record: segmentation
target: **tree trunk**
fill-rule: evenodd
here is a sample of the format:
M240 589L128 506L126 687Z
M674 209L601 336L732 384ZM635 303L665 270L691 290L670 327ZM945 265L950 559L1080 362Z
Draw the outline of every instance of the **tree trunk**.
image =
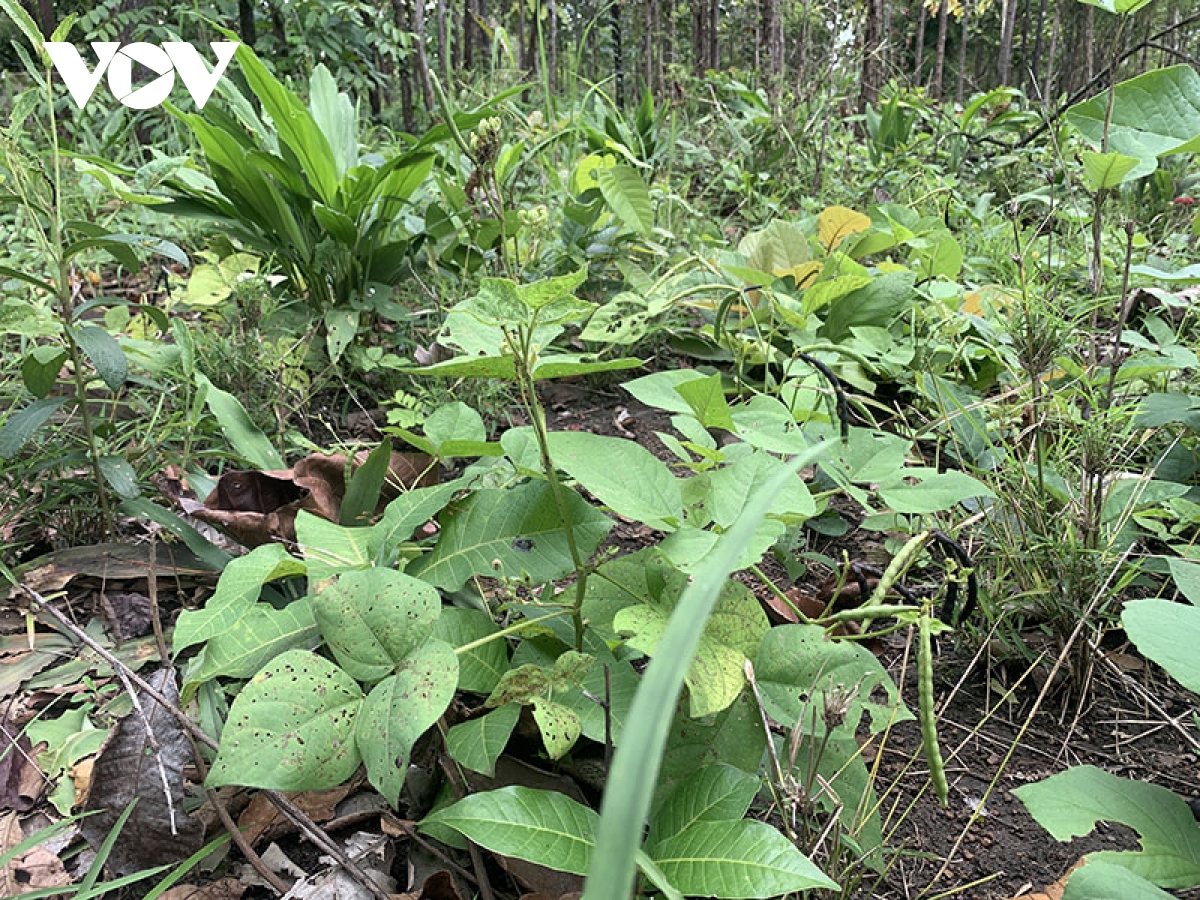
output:
M1043 90L1045 101L1049 103L1054 101L1056 95L1055 83L1057 75L1056 62L1060 32L1062 25L1060 4L1056 3L1054 7L1053 23L1051 28L1049 45L1046 57L1046 65Z
M927 11L924 0L919 0L920 6L919 10L917 28L915 37L916 41L915 60L913 74L913 82L918 85L923 83L921 72L923 65L925 31Z
M1090 83L1095 76L1094 27L1094 7L1087 5L1084 9L1084 43L1086 59L1086 83Z
M547 82L552 94L556 91L557 81L558 53L558 9L556 0L548 0L547 5Z
M621 20L621 4L618 0L614 0L610 7L610 32L613 51L613 70L615 78L615 101L618 107L624 106L624 71Z
M401 116L405 130L411 133L415 130L415 120L412 85L412 80L402 68L399 79L400 87ZM393 21L398 31L402 33L409 33L410 29L408 6L405 0L392 0ZM403 60L402 66L408 69L408 60Z
M437 0L436 11L436 26L441 76L444 84L449 85L452 71L451 48L449 38L447 0Z
M866 16L862 31L863 37L861 50L862 56L858 109L861 114L868 106L877 103L881 79L881 63L880 59L881 27L883 0L866 0Z
M710 67L715 70L720 70L720 62L718 36L719 24L719 0L711 0L709 7L709 22L707 32L709 47L709 57Z
M1043 39L1045 30L1046 10L1046 0L1040 0L1035 39L1032 59L1029 64L1030 77L1036 81L1040 76L1042 68ZM1046 84L1034 85L1043 100L1047 99Z
M256 30L254 12L252 0L238 0L238 16L239 26L238 30L241 42L250 47L254 46L256 39Z
M432 115L435 108L435 104L425 43L425 10L423 0L411 0L411 21L416 59L416 75L421 88L427 112ZM393 0L394 4L405 0Z
M1017 9L1017 0L1004 0L1001 10L1001 24L1000 43L997 60L997 78L1000 85L1007 86L1011 84L1011 68L1013 49L1013 41Z
M948 0L941 0L938 17L938 34L937 38L933 87L933 97L940 100L942 96L945 58L945 49L948 27Z
M516 7L516 35L515 48L516 66L518 70L524 71L524 63L523 56L526 38L525 7L525 0L517 0Z
M960 28L960 44L958 50L957 71L955 95L955 103L961 107L965 99L965 88L966 54L969 33L968 28L970 9L970 0L962 0L962 4Z

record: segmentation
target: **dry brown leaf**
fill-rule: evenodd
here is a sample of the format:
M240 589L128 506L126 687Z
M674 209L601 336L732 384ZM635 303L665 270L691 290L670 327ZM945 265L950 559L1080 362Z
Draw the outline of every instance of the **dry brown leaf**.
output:
M41 847L35 847L11 860L0 872L0 896L13 897L39 889L62 887L72 882L61 861L55 854ZM0 853L5 852L22 842L25 838L17 813L9 812L0 818Z
M455 886L453 876L447 871L443 870L431 874L425 881L420 890L397 895L398 900L463 900L462 895Z
M240 900L246 890L246 885L234 878L225 878L203 886L187 885L175 885L160 896L160 900Z
M252 846L261 840L273 840L296 831L295 825L280 813L266 795L261 793L255 795L238 820L238 826ZM285 795L316 823L323 823L335 817L335 807L360 783L356 780L335 788Z
M38 768L34 762L30 742L23 729L12 727L8 720L0 720L0 809L18 811L29 810L41 792L42 780Z
M274 541L295 542L295 515L303 510L335 522L339 521L341 506L346 491L345 474L347 458L341 455L313 454L298 461L292 469L271 471L242 471L225 473L202 505L186 503L183 508L200 520L221 528L250 548ZM400 490L438 484L438 473L433 459L425 453L392 452L389 474L381 490L381 504L397 496ZM364 462L367 455L365 451L355 456L356 464Z
M1085 864L1086 858L1081 858L1057 881L1046 887L1044 892L1023 895L1011 900L1062 900L1067 881L1073 872Z

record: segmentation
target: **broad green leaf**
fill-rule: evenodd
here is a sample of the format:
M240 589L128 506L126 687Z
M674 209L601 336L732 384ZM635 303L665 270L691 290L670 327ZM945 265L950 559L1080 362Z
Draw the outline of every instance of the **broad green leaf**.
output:
M458 590L472 575L483 574L516 579L527 577L537 585L566 575L574 569L562 522L549 483L534 481L509 489L483 489L475 492L442 516L442 535L431 552L408 566L408 571L444 590ZM573 491L566 492L566 509L580 554L588 559L612 526L612 521Z
M297 514L295 522L297 542L304 557L311 588L348 569L365 568L371 564L371 541L373 529L365 527L344 527L301 509Z
M587 267L585 266L575 272L566 275L538 280L527 284L516 285L516 294L524 305L533 310L545 310L549 307L569 298L587 280ZM548 325L549 320L538 319Z
M584 900L627 900L633 883L643 826L649 813L675 709L693 657L703 637L705 626L726 580L751 538L760 519L766 514L775 492L804 465L812 462L823 452L820 447L796 458L759 492L745 516L724 536L705 567L686 588L658 644L657 653L644 675L607 783L597 835L597 843L584 893Z
M646 846L648 852L653 856L655 844L678 835L698 821L731 821L741 819L747 812L762 783L759 777L722 763L706 767L692 774L680 783L657 811L652 819Z
M0 428L0 459L9 459L16 455L42 424L46 422L70 398L62 397L51 398L36 400L8 417Z
M764 452L756 450L711 473L709 490L705 502L705 507L715 522L723 528L729 528L744 511L757 490L787 464ZM776 495L768 514L791 524L815 516L816 504L803 480L798 475L793 479L788 480Z
M229 393L214 386L204 374L196 372L196 383L205 393L205 401L209 409L216 418L223 433L236 453L249 463L262 470L279 470L285 468L282 457L252 421L238 400Z
M460 690L487 695L493 691L508 668L507 645L503 639L489 640L467 651L459 650L464 646L478 642L500 630L491 617L479 610L447 606L442 610L434 625L432 636L447 643L458 651L459 669L458 686Z
M715 373L707 378L688 380L676 385L675 389L684 399L691 411L705 428L718 428L733 432L735 427L725 395L721 375Z
M553 463L573 478L584 488L620 516L654 525L665 520L678 520L683 512L679 482L664 463L635 441L585 432L557 431L549 434L549 447Z
M334 582L319 586L313 600L313 612L322 635L337 661L347 673L360 682L375 682L393 673L406 656L429 637L441 610L441 599L436 589L424 581L391 569L372 568L341 573Z
M126 499L136 498L140 493L137 474L130 463L122 456L109 454L99 458L99 468L105 480L117 495Z
M305 650L290 650L258 673L239 693L229 711L218 754L205 784L210 788L230 784L286 791L318 790L337 786L349 779L360 763L360 755L354 739L355 723L363 697L358 685L332 662Z
M811 260L812 256L807 235L794 223L776 219L761 230L747 234L739 243L738 253L746 257L748 265L759 272L768 273L791 270Z
M707 378L704 374L693 369L663 370L624 383L621 387L645 405L665 410L669 412L692 414L692 407L677 389L680 385Z
M539 358L533 372L534 380L554 379L601 372L622 370L640 367L643 363L637 358L623 358L600 360L593 354L575 354L557 353ZM481 377L511 380L516 376L512 356L489 356L485 357L464 357L449 360L429 366L407 370L415 374L451 377Z
M871 325L886 326L917 299L914 291L915 275L907 270L881 275L865 286L840 297L830 305L824 324L818 332L823 338L836 342L850 337L853 326Z
M814 443L806 435L787 406L775 397L759 394L744 404L738 404L732 408L732 416L736 426L736 432L744 441L752 446L774 453L791 454L805 452Z
M463 722L450 728L446 737L446 750L454 760L469 769L493 777L495 773L495 763L503 751L520 715L521 708L520 704L512 703L500 707L478 718Z
M1084 170L1084 183L1088 190L1092 192L1114 188L1122 184L1138 163L1138 159L1119 153L1098 153L1091 151L1085 151L1081 154Z
M32 348L23 359L21 369L23 382L31 394L40 399L46 397L56 384L60 370L68 357L67 351L56 345L40 345Z
M552 759L558 760L574 746L581 734L581 723L578 715L567 706L542 698L536 698L533 703L533 717L541 735L548 756Z
M1130 271L1134 274L1143 275L1160 281L1192 283L1200 281L1200 264L1193 264L1177 270L1166 271L1150 265L1141 264L1131 266Z
M475 843L496 853L524 860L559 871L580 875L587 873L598 818L595 812L563 794L517 786L473 794L428 816L423 823L437 823L454 829Z
M145 518L158 524L168 533L179 539L196 557L204 567L220 573L233 558L231 554L213 544L191 525L174 512L163 507L143 497L120 501L121 510L127 515L139 518Z
M1090 860L1071 874L1062 894L1062 900L1171 900L1172 896L1145 879L1120 865L1096 860Z
M465 486L461 478L429 487L410 489L389 503L380 519L370 530L369 543L372 555L380 565L385 564L400 544L411 539L415 530L442 510L455 494Z
M330 362L335 363L339 360L345 350L354 340L357 335L360 316L360 311L339 306L327 309L324 314L324 322L326 329L326 346Z
M94 367L108 388L115 392L122 387L128 376L128 362L124 352L114 337L102 328L92 325L69 329L70 335Z
M176 654L192 646L210 639L233 628L238 619L254 606L265 583L280 578L304 574L306 570L305 564L291 556L281 544L270 543L255 548L245 555L231 560L223 569L215 591L207 600L203 609L180 611L173 633L173 648Z
M1195 649L1200 646L1200 607L1159 599L1145 598L1126 602L1122 613L1121 621L1129 637L1141 653L1165 669L1174 679L1194 693L1200 693L1200 662Z
M907 514L925 514L947 510L966 499L982 497L994 498L995 494L990 488L964 472L953 470L940 473L927 469L908 469L905 474L920 479L916 484L896 483L879 489L880 499L894 511Z
M746 898L766 898L816 888L839 889L837 883L828 878L782 834L766 823L755 820L717 822L703 821L694 823L681 834L666 839L654 847L651 856L663 874L676 889L686 895L742 900Z
M1035 820L1057 840L1066 841L1091 832L1099 821L1116 822L1132 828L1141 837L1141 849L1136 851L1107 851L1089 854L1088 861L1120 865L1164 888L1187 888L1200 884L1200 830L1187 804L1168 789L1148 783L1123 779L1092 766L1076 766L1042 781L1013 789Z
M1200 607L1200 563L1184 559L1170 558L1168 564L1171 574L1178 589L1194 606Z
M43 46L44 39L40 30L34 20L17 0L0 0L0 9L17 28L22 32L32 49L38 54L43 66L48 68L50 64L50 59Z
M1104 92L1067 110L1065 117L1094 147L1101 147L1107 129L1110 150L1138 159L1141 163L1127 177L1149 174L1157 165L1157 158L1170 154L1197 152L1200 148L1200 75L1190 65L1178 65L1150 71L1114 86L1111 119L1108 115L1108 93Z
M131 247L159 254L186 268L191 264L186 254L174 243L151 235L143 234L124 234L110 233L82 239L74 242L62 250L66 259L70 259L87 250L99 248L107 251L124 264L137 258L127 260Z
M409 754L415 741L441 717L453 698L457 683L458 665L453 649L441 641L429 640L408 654L394 674L377 684L364 700L355 725L355 738L371 783L395 809L407 775Z
M763 639L755 660L755 673L765 711L774 721L787 728L801 727L805 734L822 734L825 727L820 717L827 697L835 692L847 701L846 727L853 734L865 712L870 713L870 732L878 733L892 721L902 721L913 717L900 702L899 691L874 654L854 642L828 640L821 626L795 624L773 627ZM880 686L885 690L887 703L879 703L871 697Z
M606 202L627 228L643 236L650 234L654 224L654 212L648 188L636 170L627 165L619 165L609 168L595 168L593 174Z
M424 434L436 448L449 441L471 442L484 443L487 438L487 430L482 418L478 412L461 401L456 401L440 407L428 416L423 425Z
M658 548L662 555L678 568L693 576L703 565L718 543L721 535L717 532L685 525L661 540ZM784 534L786 527L781 521L772 518L761 521L756 528L742 555L734 566L738 571L758 564L766 553Z
M354 106L349 96L338 91L336 82L327 67L321 62L313 71L309 80L309 109L318 128L328 141L336 167L336 176L339 181L358 162L358 124Z
M255 604L238 616L227 629L209 639L202 650L187 668L186 679L181 694L186 701L203 683L217 677L248 678L286 651L296 648L311 648L319 642L319 634L309 598L300 598L280 610L266 603Z

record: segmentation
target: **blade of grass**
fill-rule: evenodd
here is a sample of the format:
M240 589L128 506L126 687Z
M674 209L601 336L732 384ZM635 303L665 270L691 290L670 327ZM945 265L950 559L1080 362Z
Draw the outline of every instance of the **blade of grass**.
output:
M723 584L752 539L757 526L788 478L795 478L798 470L816 459L825 449L823 443L792 459L789 464L753 495L744 515L721 538L707 565L694 576L672 616L638 690L605 788L597 837L582 900L628 900L633 886L638 853L669 730L685 676Z

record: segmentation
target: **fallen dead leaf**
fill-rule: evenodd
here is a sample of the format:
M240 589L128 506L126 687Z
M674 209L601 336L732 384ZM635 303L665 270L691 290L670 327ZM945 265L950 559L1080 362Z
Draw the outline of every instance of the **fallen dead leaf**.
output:
M1011 898L1011 900L1062 900L1067 881L1073 872L1085 864L1086 860L1081 858L1057 881L1047 887L1043 892L1023 895L1017 898Z
M297 829L287 818L283 816L265 794L256 794L238 819L238 825L250 844L254 845L261 840L274 840L286 834L292 833ZM355 780L336 788L285 795L317 824L334 819L336 806L353 790L358 786L359 782Z
M234 878L225 878L203 886L187 885L175 885L160 896L160 900L240 900L246 889L246 885Z
M0 872L0 897L15 897L38 889L63 887L70 884L72 880L57 855L42 847L35 847L12 859ZM0 819L0 854L21 843L25 838L17 813L9 812Z
M30 809L40 793L43 782L38 768L34 762L30 742L23 729L15 728L6 720L0 720L0 809L23 811Z

